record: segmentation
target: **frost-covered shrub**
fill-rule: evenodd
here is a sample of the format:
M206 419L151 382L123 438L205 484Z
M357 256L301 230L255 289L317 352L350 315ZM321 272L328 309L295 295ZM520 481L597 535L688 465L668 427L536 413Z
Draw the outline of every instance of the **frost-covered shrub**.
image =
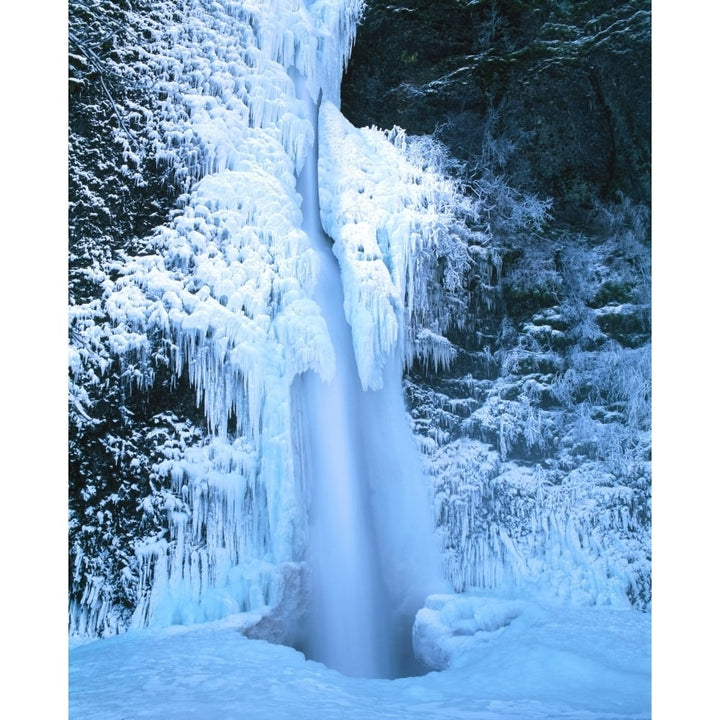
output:
M495 215L490 209L494 200L467 183L464 177L466 166L450 155L446 147L434 136L412 136L407 139L408 156L420 167L453 179L449 186L453 191L443 200L453 210L442 228L437 249L434 254L442 272L437 279L450 293L457 288L463 287L463 293L454 299L451 307L458 316L453 318L453 323L462 329L467 321L467 310L476 303L490 309L494 306L497 294L497 287L502 267L502 258L493 239L492 223L488 220ZM449 298L441 296L434 298L431 306L446 306ZM456 306L459 299L463 304L462 309Z
M99 295L96 276L119 251L128 250L157 224L165 220L184 186L176 181L176 170L188 164L180 151L165 162L157 150L158 145L166 142L166 126L161 116L162 103L157 86L153 60L162 47L168 48L172 42L167 29L175 23L175 9L169 4L134 0L129 2L69 3L69 236L70 302L78 303Z
M459 438L436 453L429 465L435 484L436 519L444 551L445 573L457 593L470 588L530 590L538 594L584 604L601 604L646 606L649 600L649 563L645 487L640 483L631 484L608 473L601 463L585 464L568 473L551 472L538 465L528 467L504 461L488 444Z
M511 238L516 242L521 235L532 236L546 229L551 218L552 199L548 197L543 198L520 189L519 184L508 180L506 170L509 162L517 152L518 142L510 136L506 130L501 130L503 106L489 102L482 118L471 112L448 115L448 122L437 127L434 136L441 144L445 138L458 155L454 157L446 153L446 164L452 174L461 179L467 195L477 200L477 207L480 211L478 218L488 234L496 239Z
M651 417L651 350L647 346L633 350L622 349L615 343L609 343L598 352L576 351L570 355L569 368L552 382L552 392L557 399L568 407L597 406L616 413L616 417L628 428L641 431L649 429Z
M619 192L615 203L596 203L592 218L609 237L608 242L613 246L613 261L609 268L613 276L605 280L617 283L627 289L627 301L639 304L649 305L651 300L651 249L650 242L651 220L649 207L641 203L636 203ZM626 299L621 296L619 302Z
M183 503L173 492L162 469L163 464L182 455L187 448L201 440L203 431L167 412L143 419L127 407L128 400L111 396L102 419L87 423L82 430L70 430L70 509L69 523L70 579L69 632L78 635L113 634L125 630L144 592L136 549L149 541L168 540L170 531L170 512ZM113 410L121 416L113 418Z
M530 247L521 251L521 256L504 263L505 270L502 281L504 296L507 300L508 308L514 315L519 315L532 309L557 305L563 293L563 280L555 265L553 257L543 248Z
M470 587L529 587L577 602L605 602L650 607L650 467L649 462L651 405L649 323L643 326L649 265L644 209L621 199L617 204L600 206L588 226L503 234L498 223L487 247L496 245L502 257L499 301L495 308L494 333L482 333L485 352L497 370L494 375L482 375L482 353L472 350L476 341L461 334L452 338L466 342L463 368L468 370L473 383L438 372L432 388L412 389L414 422L430 473L436 478L437 523L445 551L446 572L458 590ZM460 414L472 397L471 412Z

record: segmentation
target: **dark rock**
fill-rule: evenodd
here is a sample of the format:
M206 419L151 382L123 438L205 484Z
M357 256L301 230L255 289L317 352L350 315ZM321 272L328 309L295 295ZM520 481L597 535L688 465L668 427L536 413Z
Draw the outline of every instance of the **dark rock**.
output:
M372 125L388 128L398 124L412 134L436 134L456 156L481 172L493 165L516 187L554 200L554 208L569 217L580 217L596 197L610 198L618 189L636 201L650 201L650 2L633 0L617 3L600 0L579 3L529 2L501 0L486 2L407 0L403 2L369 2L343 85L342 112L357 126Z

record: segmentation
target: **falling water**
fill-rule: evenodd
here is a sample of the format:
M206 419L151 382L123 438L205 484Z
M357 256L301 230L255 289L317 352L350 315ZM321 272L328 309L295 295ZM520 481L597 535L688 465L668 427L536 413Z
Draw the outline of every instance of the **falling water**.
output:
M363 677L395 677L423 672L411 654L411 621L429 586L415 587L418 565L432 566L429 545L430 525L423 524L425 498L420 489L420 503L408 498L403 478L412 473L422 489L421 474L405 413L400 384L400 364L387 371L386 390L362 391L349 328L343 310L343 293L339 267L320 224L317 176L317 150L306 162L297 184L303 198L304 228L311 239L321 265L315 298L325 317L335 352L335 376L326 384L314 373L306 373L297 380L295 387L298 460L308 499L311 592L306 642L301 646L308 656L348 675ZM403 524L416 528L425 536L398 564ZM420 558L413 568L412 554ZM421 546L429 548L422 558Z
M372 523L369 492L361 447L361 424L363 420L359 398L362 392L355 370L349 329L342 315L341 292L337 267L329 253L322 251L321 291L317 298L327 321L336 353L336 373L330 384L324 384L315 373L303 377L305 452L304 462L309 494L310 545L312 574L312 589L307 654L349 675L369 677L390 675L389 622L389 599L382 579L379 552Z

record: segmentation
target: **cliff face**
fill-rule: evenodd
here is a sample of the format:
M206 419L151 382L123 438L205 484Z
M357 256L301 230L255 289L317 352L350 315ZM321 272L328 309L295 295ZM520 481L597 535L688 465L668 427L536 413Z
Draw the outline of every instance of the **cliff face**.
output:
M356 125L401 126L411 135L430 135L447 150L442 162L488 210L475 220L489 240L463 278L466 293L464 319L447 333L458 354L447 373L414 366L405 385L414 425L435 483L436 515L446 551L446 571L457 589L536 583L583 602L630 602L637 607L649 608L650 588L650 7L648 2L471 2L368 2L343 87L343 112Z
M573 2L523 2L519 0L417 2L369 2L343 86L343 111L353 124L399 125L412 134L434 133L456 157L468 163L470 175L487 170L488 163L501 171L513 187L553 198L557 216L562 212L574 217L597 198L612 198L617 189L636 201L649 202L650 130L650 4L641 0Z

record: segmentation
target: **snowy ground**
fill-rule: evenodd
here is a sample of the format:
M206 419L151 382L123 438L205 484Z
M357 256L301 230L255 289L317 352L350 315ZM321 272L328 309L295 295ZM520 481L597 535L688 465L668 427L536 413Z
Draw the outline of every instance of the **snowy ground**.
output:
M514 600L512 604L514 619L499 631L475 634L455 656L449 670L395 680L350 679L286 647L245 638L237 629L247 623L247 616L235 616L215 623L158 630L137 630L109 639L71 642L69 661L69 716L71 720L134 720L142 718L276 720L315 720L430 719L523 720L562 718L576 720L650 719L650 614L604 608L555 607Z

